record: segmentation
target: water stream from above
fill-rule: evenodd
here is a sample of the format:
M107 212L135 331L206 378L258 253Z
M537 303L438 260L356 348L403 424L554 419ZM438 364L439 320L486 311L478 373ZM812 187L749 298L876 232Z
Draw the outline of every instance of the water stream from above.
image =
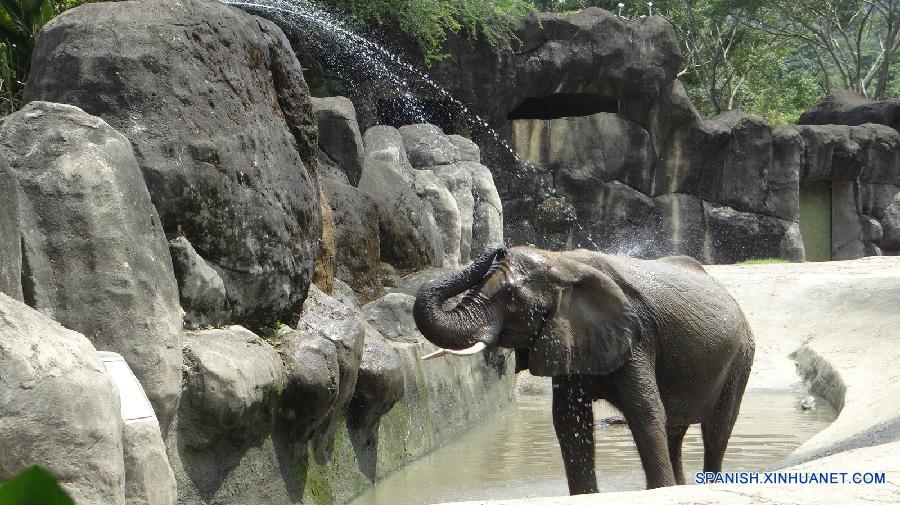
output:
M511 406L457 440L393 474L353 501L351 505L414 505L484 499L502 499L562 495L568 494L562 460L552 424L550 396L520 394ZM760 470L781 460L801 444L833 421L836 413L821 399L814 411L800 408L801 393L747 392L725 458L724 471ZM598 420L617 414L608 404L599 401L595 407L597 451L596 461L598 482L601 491L641 490L645 487L643 470L627 425L610 425ZM694 473L702 469L703 448L699 425L693 425L684 439L683 456L686 480L692 484Z

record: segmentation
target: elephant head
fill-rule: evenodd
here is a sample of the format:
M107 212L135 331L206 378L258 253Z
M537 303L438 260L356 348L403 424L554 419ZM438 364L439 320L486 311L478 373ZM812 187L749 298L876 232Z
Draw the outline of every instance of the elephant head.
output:
M631 302L617 283L601 269L576 260L571 255L521 247L508 249L501 244L488 247L471 266L442 280L423 286L417 295L414 307L414 317L418 328L427 339L443 349L422 358L430 358L445 354L473 354L490 347L499 346L516 349L519 370L526 367L535 375L554 376L573 374L609 374L624 364L639 333L639 325ZM467 290L466 294L455 307L445 311L443 305L448 299Z

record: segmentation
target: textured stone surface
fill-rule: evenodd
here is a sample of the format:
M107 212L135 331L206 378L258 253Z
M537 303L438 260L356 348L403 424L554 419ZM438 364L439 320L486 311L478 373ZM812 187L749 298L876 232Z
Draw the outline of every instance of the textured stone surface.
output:
M475 203L471 170L467 164L460 163L431 167L432 172L439 178L455 200L459 215L460 238L459 243L458 262L468 262L472 254L473 221L475 210Z
M822 125L827 124L850 125L860 125L868 123L874 123L888 126L896 130L900 129L900 100L895 98L879 101L874 101L849 91L836 91L825 98L819 103L806 110L800 117L799 124Z
M414 175L408 160L401 136L395 128L384 126L376 126L365 132L364 139L366 151L359 187L373 198L378 209L381 241L381 259L399 268L411 270L434 265L441 249L441 242L435 229L433 219L422 201L413 190Z
M100 117L125 135L132 145L165 232L171 237L181 232L206 260L217 266L226 286L233 321L255 328L296 316L310 283L321 225L318 186L315 179L316 122L300 66L282 32L273 23L210 0L150 1L91 3L66 12L47 25L39 38L24 99L70 103Z
M378 274L378 268L380 253L379 212L374 200L367 194L351 186L336 181L322 180L322 191L331 205L335 231L335 277L346 283L355 291L359 292L366 301L376 298L381 295L381 286Z
M0 293L4 293L17 300L23 301L23 294L21 281L22 275L22 247L21 243L19 189L5 157L0 153L0 236L5 237L0 246Z
M513 141L520 156L539 165L552 168L556 176L556 188L569 194L572 189L589 184L619 180L646 194L651 193L652 173L654 154L649 133L638 124L611 113L599 113L593 115L546 120L517 120L512 122Z
M87 338L62 326L18 301L0 293L0 448L0 480L7 480L31 465L38 464L49 470L78 503L121 505L125 503L122 429L118 393L96 356L96 351Z
M304 306L297 328L284 336L281 350L287 368L288 378L284 394L281 399L281 408L294 427L293 438L302 443L315 436L316 448L320 456L329 456L328 440L333 434L338 420L352 397L363 352L366 329L356 309L347 306L313 287L310 296Z
M312 98L312 104L316 115L319 134L318 140L320 149L345 173L351 185L357 186L362 169L362 161L364 154L364 146L353 104L347 97L335 96L337 97Z
M746 259L775 257L801 262L805 256L798 223L737 211L729 207L703 202L705 230L704 247L707 251L707 261L714 263L733 263Z
M446 183L431 170L422 170L415 171L415 181L412 187L426 207L440 244L434 264L445 266L453 266L459 264L463 229L462 220L462 215L456 199L447 187Z
M178 283L181 307L185 312L184 319L186 327L193 328L208 325L221 325L227 320L227 301L224 283L219 275L196 251L184 237L178 237L169 241L169 249L172 259L175 277Z
M381 419L405 394L404 374L400 359L396 352L372 326L366 325L365 343L358 373L357 382L347 412L348 420L354 429L360 432L362 443L370 447L376 443Z
M469 139L458 135L448 135L447 137L450 141L459 151L460 161L469 161L477 163L481 163L481 158L480 149L476 143Z
M474 207L471 249L473 256L484 249L487 245L503 242L503 207L491 172L486 166L476 163L466 163L472 179L472 191L474 199Z
M413 295L402 293L390 293L362 307L362 313L368 323L377 329L383 337L391 341L410 343L426 342L418 330L412 315L412 308L415 300Z
M459 148L444 133L439 127L429 124L418 124L405 126L399 129L411 165L415 168L423 168L454 163L461 160L461 154Z
M168 428L181 390L180 355L182 324L178 293L169 252L160 223L128 140L104 121L70 105L33 102L6 118L0 128L0 151L5 154L21 190L24 297L26 302L60 323L87 336L98 349L118 352L126 359L144 387L164 430Z
M887 248L894 250L900 249L900 195L898 195L889 206L885 209L882 221L883 235L882 244Z
M177 486L174 474L170 466L163 441L161 438L159 425L155 419L136 422L126 422L123 427L123 452L125 471L125 505L174 505L177 501Z
M318 244L316 259L314 266L313 282L320 289L326 293L331 293L333 289L333 282L336 271L336 259L337 253L336 232L333 212L330 201L323 191L320 195L320 212L322 219L322 229Z
M231 326L223 329L200 330L186 333L184 351L185 373L185 387L179 419L179 437L185 445L197 450L206 449L226 436L233 439L255 439L269 430L274 403L284 386L285 374L279 355L267 342L243 327Z

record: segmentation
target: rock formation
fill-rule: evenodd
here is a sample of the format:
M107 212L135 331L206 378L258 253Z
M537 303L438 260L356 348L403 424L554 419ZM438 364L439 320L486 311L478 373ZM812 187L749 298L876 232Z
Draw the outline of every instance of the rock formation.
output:
M865 233L858 223L874 219L884 228L884 215L900 183L900 154L896 151L897 132L865 123L880 123L896 129L896 101L873 103L838 95L804 114L803 125L773 128L763 121L735 111L704 119L693 106L676 77L681 57L674 31L660 16L628 21L601 9L592 8L569 14L543 13L525 17L516 28L517 42L495 47L482 38L473 45L464 37L450 37L445 47L451 57L435 65L431 75L503 137L510 138L513 154L484 131L471 131L494 172L506 212L506 237L512 243L530 243L550 247L586 247L648 257L684 253L706 262L721 263L759 257L777 257L795 260L804 258L800 203L810 184L823 181L834 186L834 212L847 218L835 220L827 257L846 258L878 253L886 241L868 226ZM825 218L829 210L808 208L807 223ZM576 219L570 221L562 210L571 206ZM745 241L750 236L761 237L750 246ZM853 207L867 210L851 217ZM465 132L467 122L459 120L459 128Z
M95 355L96 350L85 336L64 328L56 322L4 294L0 294L0 409L0 481L7 480L28 466L38 464L52 472L77 503L120 505L124 503L125 468L123 462L122 420L120 414L118 392Z
M230 313L227 320L256 328L295 317L307 293L321 229L319 192L315 177L317 142L315 117L301 68L282 32L274 24L218 2L199 0L88 4L62 14L46 26L35 49L31 75L24 96L25 101L42 100L73 104L105 120L129 139L168 238L183 235L202 258L210 263L224 280Z
M117 352L128 360L151 400L164 429L168 427L180 394L181 342L182 325L177 290L170 256L160 223L128 140L104 121L70 105L33 102L6 118L0 128L0 150L8 160L20 197L19 233L10 235L9 240L22 246L23 301L59 322L87 336L98 349Z

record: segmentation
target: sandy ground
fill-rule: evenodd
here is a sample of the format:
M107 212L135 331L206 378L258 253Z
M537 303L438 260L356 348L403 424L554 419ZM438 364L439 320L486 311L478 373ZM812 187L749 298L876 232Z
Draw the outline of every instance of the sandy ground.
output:
M589 496L472 502L495 505L543 505L605 503L649 504L654 503L900 503L900 257L875 257L850 261L818 263L711 266L706 269L732 292L749 319L757 341L757 356L748 388L754 390L780 390L797 387L800 372L815 393L824 397L841 412L834 423L807 441L776 467L782 471L847 472L885 472L887 480L884 484L792 485L698 485L650 491L615 493Z

